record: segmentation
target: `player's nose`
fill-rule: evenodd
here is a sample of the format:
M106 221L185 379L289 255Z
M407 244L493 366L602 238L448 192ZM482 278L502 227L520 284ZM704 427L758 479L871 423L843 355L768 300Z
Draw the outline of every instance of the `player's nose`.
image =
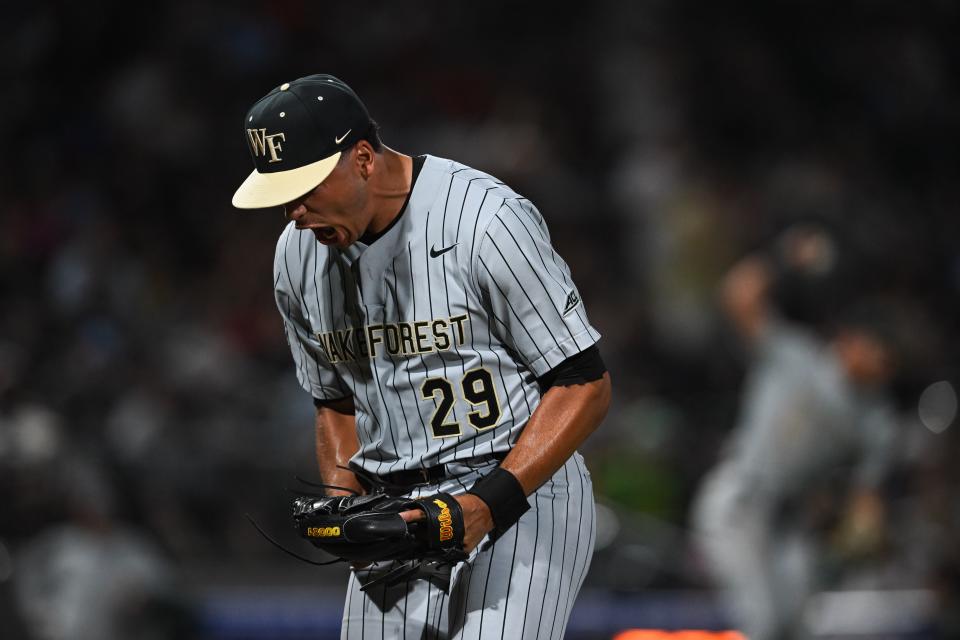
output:
M301 202L295 202L284 205L284 211L287 218L295 222L300 220L306 213L306 206Z

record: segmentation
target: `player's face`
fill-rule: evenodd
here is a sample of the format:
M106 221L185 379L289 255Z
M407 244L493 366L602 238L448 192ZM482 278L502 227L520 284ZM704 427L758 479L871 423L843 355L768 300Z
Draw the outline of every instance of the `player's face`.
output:
M351 162L351 152L345 152L339 163L327 178L310 192L284 205L285 215L295 222L297 230L311 230L320 243L343 248L353 243L365 232L371 221L371 216L367 210L368 196L363 178L359 175L356 162Z

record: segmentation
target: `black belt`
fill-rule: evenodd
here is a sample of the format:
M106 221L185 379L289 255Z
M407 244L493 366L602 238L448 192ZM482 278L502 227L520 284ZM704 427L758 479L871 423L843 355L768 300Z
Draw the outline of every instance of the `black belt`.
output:
M507 452L495 452L495 453L462 460L454 460L449 463L414 469L402 470L375 476L364 472L356 474L361 478L368 476L371 481L389 490L395 491L420 485L431 484L453 477L447 473L447 465L452 464L460 464L468 466L476 465L480 466L493 461L501 462L507 457Z

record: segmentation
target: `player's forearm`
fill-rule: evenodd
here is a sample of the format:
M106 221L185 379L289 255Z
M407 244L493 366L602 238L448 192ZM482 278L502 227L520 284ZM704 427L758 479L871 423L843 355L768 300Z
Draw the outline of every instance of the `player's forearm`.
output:
M552 476L574 452L579 445L595 430L607 413L611 397L611 387L609 373L604 373L601 379L584 384L552 387L544 395L512 450L501 466L516 477L527 495L531 494Z
M350 459L359 449L359 441L357 436L354 415L346 411L344 406L322 406L317 408L315 425L316 441L316 454L319 471L323 482L362 492L362 488L353 473L340 467L346 467ZM348 492L330 489L329 494L343 494Z

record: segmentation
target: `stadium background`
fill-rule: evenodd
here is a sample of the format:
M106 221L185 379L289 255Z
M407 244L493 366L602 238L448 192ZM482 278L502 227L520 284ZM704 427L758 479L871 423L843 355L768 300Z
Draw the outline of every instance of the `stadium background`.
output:
M0 296L0 638L32 638L23 619L45 617L43 637L60 637L88 612L119 603L128 629L152 628L157 637L322 638L338 623L344 569L301 566L270 548L241 517L245 511L285 533L284 485L311 472L311 404L297 386L269 285L274 240L284 223L281 212L239 213L228 204L234 188L251 169L240 122L251 101L282 81L319 71L335 73L353 85L381 124L386 144L402 151L452 157L498 176L538 204L587 301L616 389L610 416L584 449L603 504L600 546L567 637L606 638L624 627L721 628L726 624L686 534L690 498L735 419L744 360L716 304L716 283L739 256L765 246L792 222L814 220L837 238L846 265L825 296L802 297L792 310L804 321L829 318L831 301L874 292L922 305L941 335L924 367L897 381L904 444L885 492L891 512L886 551L854 566L833 566L833 589L861 594L860 608L820 627L823 635L871 632L879 610L888 612L887 637L948 637L959 632L960 485L957 420L927 425L917 415L919 393L938 380L957 381L960 274L960 120L958 7L950 2L844 2L702 3L691 0L560 4L347 3L269 2L169 2L138 7L107 0L87 3L23 3L6 8L0 45L4 89L0 109ZM70 572L49 559L73 553L92 566L69 595Z

